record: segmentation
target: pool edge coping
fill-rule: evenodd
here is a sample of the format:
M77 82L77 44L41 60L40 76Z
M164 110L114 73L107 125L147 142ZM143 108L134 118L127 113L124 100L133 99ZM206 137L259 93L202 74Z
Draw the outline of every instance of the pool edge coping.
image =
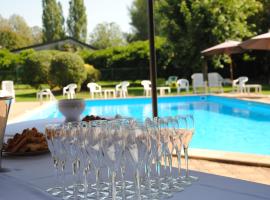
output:
M254 154L250 154L234 152L230 152L214 150L199 149L195 148L190 148L189 151L189 157L197 159L213 161L227 163L245 165L255 166L270 167L270 156L266 155Z

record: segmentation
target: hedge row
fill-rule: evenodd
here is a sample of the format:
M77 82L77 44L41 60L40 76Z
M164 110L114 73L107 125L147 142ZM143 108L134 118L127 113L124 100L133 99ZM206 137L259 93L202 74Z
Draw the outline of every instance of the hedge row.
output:
M93 65L102 72L102 79L118 80L133 79L140 79L149 78L149 41L138 41L125 46L110 48L102 50L94 51L83 51L79 52L79 53L86 63ZM170 61L170 57L169 53L166 41L164 38L156 37L156 47L157 63L158 71L163 78L164 76L164 70L166 70L166 67Z
M15 54L11 53L6 50L0 50L0 70L1 72L0 79L12 79L11 77L4 76L4 71L13 72L8 76L13 75L13 80L25 84L29 84L32 86L37 87L41 84L47 83L52 87L58 86L62 87L69 83L74 82L78 84L99 80L101 76L103 80L128 80L149 79L149 45L148 41L138 41L125 46L110 48L104 50L90 51L85 50L75 53L55 51L56 50L44 51L39 51L29 50L23 51L19 54ZM166 66L168 66L171 61L166 40L163 38L156 38L156 49L158 73L159 77L166 77Z
M67 52L53 51L39 51L29 50L23 51L19 54L13 54L5 50L0 50L0 69L2 75L0 79L11 79L24 84L28 84L34 87L38 88L41 84L48 83L52 88L57 86L61 87L65 86L70 83L76 83L80 86L84 81L94 81L98 80L100 76L100 72L92 66L85 64L82 58L78 55L74 53ZM5 71L10 72L8 77L3 72Z

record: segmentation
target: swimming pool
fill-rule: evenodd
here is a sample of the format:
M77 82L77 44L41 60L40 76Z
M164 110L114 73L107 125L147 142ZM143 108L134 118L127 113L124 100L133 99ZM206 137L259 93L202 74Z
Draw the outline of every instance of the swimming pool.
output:
M195 125L196 131L191 144L191 148L197 148L213 150L219 150L231 152L235 152L257 154L270 155L270 105L228 98L213 96L205 96L163 97L158 99L158 108L160 116L172 116L180 114L193 114L195 119ZM87 101L84 115L90 114L106 116L113 116L117 114L125 116L130 116L141 119L152 116L151 98L134 98L132 99L93 100ZM58 112L56 104L53 104L32 114L25 120L49 118L58 118L63 116Z

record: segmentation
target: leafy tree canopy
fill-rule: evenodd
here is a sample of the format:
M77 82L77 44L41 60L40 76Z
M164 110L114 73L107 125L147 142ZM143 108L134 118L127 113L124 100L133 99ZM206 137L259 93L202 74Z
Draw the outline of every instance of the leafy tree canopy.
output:
M12 15L10 18L6 19L0 16L0 46L2 46L2 48L13 49L23 47L34 44L39 42L41 37L40 28L39 30L35 28L35 33L34 33L32 28L28 26L23 17L22 17L18 15Z
M261 3L255 0L174 0L159 0L156 4L163 33L171 43L174 54L174 63L179 67L185 68L184 72L189 74L196 70L201 70L202 62L200 51L210 46L229 39L240 39L252 36L255 24L250 23L249 19L257 13L259 12L262 6Z
M93 31L90 35L90 44L99 49L105 49L110 47L114 47L123 45L127 42L125 42L123 33L122 33L120 28L117 24L113 23L101 23L96 26Z
M130 23L133 29L133 38L131 39L132 41L141 40L147 40L148 38L148 9L147 1L145 0L134 0L133 4L132 5L129 9L129 13L131 18L131 23ZM158 20L156 16L154 16L155 18L155 25L156 35L159 35L159 25Z

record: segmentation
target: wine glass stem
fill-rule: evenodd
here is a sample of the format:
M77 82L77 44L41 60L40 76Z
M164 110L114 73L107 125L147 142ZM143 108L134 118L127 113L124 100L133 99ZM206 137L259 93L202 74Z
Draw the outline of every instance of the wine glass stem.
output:
M125 193L126 189L125 174L125 168L124 163L121 167L121 173L122 187L122 199L125 200L126 198L126 191Z
M151 178L150 180L151 174L151 162L147 162L146 167L147 182L148 191L151 191Z
M74 188L73 187L74 193L73 195L75 200L77 200L78 196L78 190L77 179L76 175L77 177L77 169L78 171L77 166L77 161L75 161L77 160L73 161L72 165L73 175L75 179L75 182L73 186Z
M165 151L163 156L164 160L164 174L165 172L164 176L166 177L167 163L167 156Z
M189 177L189 166L188 151L188 147L184 147L185 160L186 168L186 176L185 174L186 178Z
M181 150L177 150L177 160L178 172L178 176L181 177Z
M61 176L62 184L62 196L64 199L65 193L65 184L66 184L65 180L66 182L65 177L65 161L62 161L61 164L61 174L62 178Z
M141 196L140 183L140 174L139 169L136 169L135 175L136 189L136 195L137 199L136 197L137 200L141 200Z
M85 167L84 172L84 198L87 199L88 189L88 179L87 181L88 175L88 169L89 168Z
M169 161L169 165L170 175L172 178L172 154L169 154L168 157Z
M157 187L160 192L161 188L161 164L159 159L157 157L156 164L156 171L158 176L157 177Z
M112 185L111 186L112 200L116 200L116 173L113 169L111 172L111 183Z
M96 179L96 199L99 200L100 198L100 169L98 168L97 167L95 171Z

